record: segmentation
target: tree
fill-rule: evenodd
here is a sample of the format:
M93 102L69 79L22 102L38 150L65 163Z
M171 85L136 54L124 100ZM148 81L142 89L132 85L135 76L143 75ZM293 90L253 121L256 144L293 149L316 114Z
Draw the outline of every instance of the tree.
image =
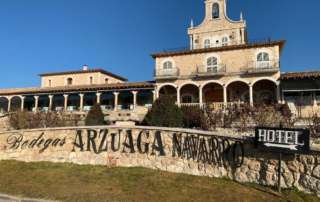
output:
M104 119L104 115L99 104L95 104L90 110L87 115L85 121L85 125L88 126L92 126L105 125L106 123Z
M150 126L169 127L183 127L183 114L181 110L175 103L174 99L170 96L161 96L160 98L155 101L152 107L147 114L142 124L146 124Z

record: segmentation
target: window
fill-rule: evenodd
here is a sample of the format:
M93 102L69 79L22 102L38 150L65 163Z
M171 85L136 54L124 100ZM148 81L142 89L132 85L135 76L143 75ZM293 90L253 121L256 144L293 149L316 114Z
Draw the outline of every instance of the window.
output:
M207 38L204 42L204 48L210 48L210 40L208 39Z
M91 75L90 80L90 84L93 84L93 77Z
M49 87L51 87L52 83L51 84L51 80L49 80Z
M182 98L182 103L193 103L193 97L190 95L183 95Z
M109 83L109 79L107 78L105 78L105 84L108 84Z
M222 46L227 46L228 44L228 37L223 37L222 40Z
M210 72L217 72L218 65L217 62L217 58L215 57L211 57L207 59L207 71Z
M68 78L67 81L67 85L72 85L73 83L73 79L72 78Z
M213 19L215 19L219 18L220 14L219 9L219 4L218 3L214 3L212 9L212 15Z
M173 67L172 62L168 61L163 64L163 69L172 69Z
M258 54L257 57L257 67L260 68L268 68L270 65L270 61L269 54L265 52L262 52Z

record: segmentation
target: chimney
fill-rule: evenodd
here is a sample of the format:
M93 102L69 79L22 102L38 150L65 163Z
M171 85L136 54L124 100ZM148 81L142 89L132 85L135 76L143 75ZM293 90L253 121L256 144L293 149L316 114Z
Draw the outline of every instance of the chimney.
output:
M83 65L83 71L88 71L89 69L88 65L84 64L86 65Z

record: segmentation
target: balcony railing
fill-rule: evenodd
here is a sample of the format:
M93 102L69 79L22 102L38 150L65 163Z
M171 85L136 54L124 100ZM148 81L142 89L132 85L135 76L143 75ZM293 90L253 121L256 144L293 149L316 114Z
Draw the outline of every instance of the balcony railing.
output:
M195 76L201 77L214 76L225 75L226 73L226 65L224 64L217 64L219 65L209 67L204 65L199 65L196 67L196 71L194 73Z
M167 69L159 69L155 71L155 78L158 79L175 79L179 77L180 73L179 69L176 67L177 68Z
M241 73L259 73L278 72L280 68L280 64L279 60L272 60L268 61L254 61L248 62L248 64L244 67L240 69Z

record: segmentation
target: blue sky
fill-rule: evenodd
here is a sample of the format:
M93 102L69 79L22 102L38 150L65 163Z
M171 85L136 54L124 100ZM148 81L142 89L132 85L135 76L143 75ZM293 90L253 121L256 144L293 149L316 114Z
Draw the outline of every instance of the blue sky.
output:
M75 70L80 69L83 64L87 64L91 67L101 67L126 77L131 81L141 81L153 79L154 62L149 54L166 49L188 46L187 28L192 17L197 25L202 21L204 14L204 0L47 0L0 0L0 61L1 75L0 88L38 86L40 82L38 74L48 72ZM240 11L242 11L247 22L249 39L258 40L271 37L273 39L286 39L287 43L281 58L282 71L293 71L320 70L319 54L320 50L320 28L319 24L320 16L320 0L314 0L300 1L296 0L228 0L228 12L230 17L235 20L239 19Z

